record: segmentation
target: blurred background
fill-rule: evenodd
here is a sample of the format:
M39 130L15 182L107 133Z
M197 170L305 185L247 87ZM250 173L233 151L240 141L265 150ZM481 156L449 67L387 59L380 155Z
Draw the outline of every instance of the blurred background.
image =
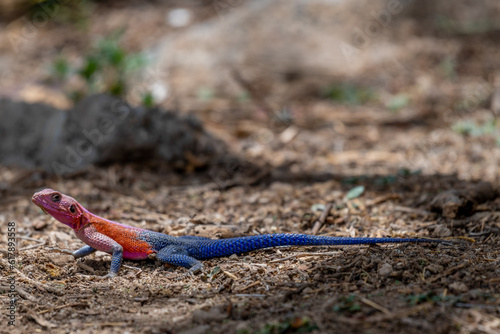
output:
M79 142L75 134L98 126L102 105L110 102L107 98L93 99L96 94L107 94L138 108L159 108L171 111L178 116L193 115L209 133L223 140L233 152L277 166L301 161L305 170L330 170L332 166L349 166L351 172L368 164L369 170L376 173L378 167L418 169L430 173L457 173L462 177L496 179L500 138L496 117L500 109L497 64L498 19L499 5L494 1L483 1L470 5L467 0L449 4L445 1L251 1L238 0L200 1L76 1L2 1L1 57L0 62L1 128L0 162L8 166L39 167L50 173L67 174L92 164L153 158L191 170L211 164L213 157L228 152L220 147L194 148L208 138L192 138L194 129L184 130L187 144L180 148L174 148L178 133L162 141L166 127L142 127L134 131L131 119L96 147L88 135L81 138L90 145L90 157L83 153L72 168L64 161ZM44 104L45 113L31 108L35 103ZM136 137L125 146L121 147L123 136ZM146 122L138 111L132 113L136 121ZM465 169L463 162L472 156L476 156ZM186 151L193 154L191 161L186 161ZM311 154L315 159L308 159L300 154ZM55 161L65 166L53 166Z
M198 333L223 331L248 333L267 328L271 334L283 328L311 331L365 331L367 325L361 321L376 312L358 299L341 299L349 293L365 296L379 295L387 319L368 322L375 333L408 331L471 332L481 323L493 333L498 331L498 307L498 285L499 185L500 141L500 3L496 0L350 0L236 0L136 1L96 0L0 1L0 222L16 221L21 236L19 260L37 281L64 280L73 275L72 263L41 254L33 247L60 245L74 249L80 244L66 229L44 215L29 201L33 193L48 186L73 196L97 215L173 235L195 234L210 237L226 237L275 232L314 233L341 236L465 236L485 241L481 252L412 254L408 260L400 260L396 253L361 255L350 253L342 258L288 263L268 276L260 269L241 265L235 275L251 280L248 284L212 272L207 285L193 278L188 292L172 271L153 277L169 290L144 291L154 267L144 267L144 278L130 278L137 314L124 308L123 301L130 295L112 290L100 294L95 302L116 316L111 320L160 332L189 328L195 320ZM78 321L69 324L66 311L26 317L20 322L25 331L56 325L67 331L79 329ZM481 302L481 311L435 303L434 296L448 293L465 303ZM66 287L58 302L70 305L73 291L87 291L86 280L79 278ZM220 305L219 293L232 300L236 311L202 309L208 313L195 315L194 307ZM51 292L39 292L40 306L27 297L24 311L36 308L51 309ZM237 291L270 295L267 300L234 300ZM98 328L111 331L119 325L109 325L105 312L92 318ZM424 281L427 277L451 269L442 280ZM384 288L402 283L410 286L403 291ZM147 318L160 309L169 317ZM429 306L432 312L420 312L419 302ZM325 207L332 213L317 224ZM428 262L438 265L430 271L421 268ZM470 267L463 267L464 259L472 259ZM97 268L106 261L91 262ZM210 262L211 268L225 262ZM83 313L74 316L85 322Z

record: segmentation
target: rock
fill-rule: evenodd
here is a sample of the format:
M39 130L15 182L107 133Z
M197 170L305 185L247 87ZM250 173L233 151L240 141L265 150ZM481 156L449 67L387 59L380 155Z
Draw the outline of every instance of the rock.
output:
M389 263L385 263L380 266L379 264L378 274L382 277L387 277L393 272L393 268Z
M469 290L467 286L462 282L453 282L447 287L454 293L464 293L468 291Z
M48 225L48 221L46 220L39 219L35 219L32 224L33 228L38 231L42 230L43 229Z
M69 242L73 240L73 237L66 233L58 231L48 231L47 234L51 243L53 244L57 244L60 242Z
M4 121L0 122L0 164L16 166L26 168L31 168L43 165L47 156L55 147L59 147L63 141L63 126L67 120L67 113L63 111L47 105L39 103L34 103L16 102L6 98L0 98L0 119L9 121Z
M193 317L193 321L197 323L205 323L213 321L221 321L227 318L228 316L227 312L222 311L222 309L218 307L211 307L210 309L206 310L199 309L194 311L192 317Z
M436 235L442 238L443 237L448 237L452 235L452 233L450 229L443 224L438 224L435 229L435 231L434 231Z
M27 168L41 167L50 173L61 175L70 174L83 169L92 164L107 164L117 162L138 161L163 161L179 168L195 168L209 165L220 157L226 156L226 147L223 142L214 138L205 131L199 121L194 116L183 116L157 108L147 109L140 107L133 107L114 97L102 94L88 97L67 112L46 105L35 103L14 102L8 99L0 99L0 119L9 119L9 122L0 123L0 164L19 166Z
M427 266L426 265L425 269L434 274L436 274L441 273L444 269L442 265L436 264L431 264Z
M178 332L181 334L203 334L209 332L210 328L210 326L208 325L199 325L192 328Z

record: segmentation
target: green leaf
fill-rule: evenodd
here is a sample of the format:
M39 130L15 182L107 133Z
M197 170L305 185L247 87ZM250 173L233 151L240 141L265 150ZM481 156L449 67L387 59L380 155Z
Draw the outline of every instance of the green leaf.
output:
M315 212L316 211L324 211L325 209L325 205L323 204L315 204L311 206L311 211Z
M70 67L68 61L64 58L57 58L52 65L52 72L54 77L59 80L64 80L68 76L70 71Z
M375 94L370 90L362 87L358 87L352 84L346 83L335 83L325 89L324 96L340 103L355 105L363 104L373 100L375 100Z
M108 89L111 94L115 96L120 96L124 95L126 89L126 85L124 81L122 80L118 80L114 82L113 82L109 88L110 89Z
M97 52L99 57L105 60L109 64L115 67L118 67L122 65L126 57L126 52L120 47L119 42L120 37L121 39L122 32L117 32L112 34L105 38L99 41L97 45Z
M404 94L399 94L395 96L386 104L388 108L394 111L397 111L407 106L410 102L408 95Z
M124 69L124 71L130 72L138 70L145 67L148 63L148 61L146 57L142 54L133 54L127 56L123 65Z
M82 76L87 82L91 81L91 80L95 73L99 70L101 66L98 59L94 56L90 55L89 57L88 55L83 66L79 72L80 76Z
M141 102L143 106L147 107L148 108L152 108L154 105L154 98L151 92L145 92L147 93L143 94Z
M216 275L220 273L221 269L219 266L218 266L213 269L212 270L208 276L211 279L213 279Z
M204 101L208 101L214 98L215 97L215 93L212 89L204 87L201 88L197 90L197 98L200 100Z
M365 187L363 186L357 186L353 188L347 193L346 198L347 200L351 200L356 198L360 196L364 193Z

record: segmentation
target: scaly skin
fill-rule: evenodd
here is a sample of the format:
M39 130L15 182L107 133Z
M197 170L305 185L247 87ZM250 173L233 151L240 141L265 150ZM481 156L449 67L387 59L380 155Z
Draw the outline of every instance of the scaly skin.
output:
M63 250L64 253L72 254L76 258L84 257L98 250L112 255L110 273L103 277L110 278L116 276L121 266L122 259L141 260L149 258L155 258L165 263L186 267L192 272L196 272L202 269L203 265L199 260L228 256L270 247L296 245L342 245L390 243L443 242L443 240L433 239L397 238L354 238L318 236L299 234L269 234L216 240L197 236L189 236L175 237L160 233L121 224L95 215L88 211L73 198L51 189L46 189L33 194L32 201L46 213L51 215L60 222L67 225L73 229L77 237L87 245L76 251Z

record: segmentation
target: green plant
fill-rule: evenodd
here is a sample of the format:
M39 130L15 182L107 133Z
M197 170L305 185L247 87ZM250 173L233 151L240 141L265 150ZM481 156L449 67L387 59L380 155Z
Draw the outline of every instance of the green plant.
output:
M59 57L58 56L51 66L50 70L51 76L52 78L59 82L67 79L70 74L70 70L71 70L69 62L63 57Z
M375 100L375 94L369 89L357 86L349 83L336 83L326 88L323 94L325 97L341 103L354 105L358 105L366 103Z
M333 307L333 311L340 313L346 312L353 313L357 312L361 310L361 306L357 301L357 296L354 294L352 294L348 296L343 296L339 298L339 302Z
M410 103L410 99L408 95L406 94L400 94L393 96L387 103L387 107L393 111L398 111L403 108L408 106Z
M446 57L440 62L439 66L440 70L444 73L447 78L451 80L455 80L457 77L457 62L455 58L450 57Z
M476 35L474 34L486 33L498 29L499 24L497 20L491 19L464 20L456 20L449 17L442 15L440 15L435 17L435 23L436 27L446 32L455 34Z
M33 0L30 10L31 13L26 17L33 21L33 25L38 25L37 19L44 13L46 18L53 23L57 25L70 25L83 30L88 28L89 19L96 7L94 1L88 0L71 1L51 0Z
M489 136L494 138L497 146L500 146L500 130L497 123L496 119L491 119L481 123L471 120L458 121L452 125L452 130L460 134L464 135L468 135L474 137L485 137Z
M254 333L261 334L296 333L306 333L311 332L319 328L307 317L296 317L280 322L274 322L266 324L264 327Z
M436 293L432 291L428 291L420 294L411 294L406 296L405 299L408 304L412 306L427 302L438 303L448 303L453 304L461 300L461 296L452 295L448 295L444 296Z
M497 128L497 123L495 119L490 120L486 121L482 124L476 122L471 120L459 121L452 125L452 130L458 133L465 135L469 135L478 137L479 136L490 135L498 133L499 131Z
M102 39L98 40L95 44L83 58L83 62L80 66L72 68L68 61L63 57L57 58L52 65L50 73L51 78L59 82L64 83L74 76L77 76L83 84L68 93L71 98L76 101L90 94L106 92L116 96L123 97L128 93L135 74L147 65L147 60L144 55L137 53L129 53L120 45L120 41L123 31L117 31ZM151 108L154 104L154 100L151 92L145 92L142 98L142 103L146 106Z
M141 104L146 107L149 108L153 107L154 105L154 98L151 92L147 92L142 95L142 99Z

